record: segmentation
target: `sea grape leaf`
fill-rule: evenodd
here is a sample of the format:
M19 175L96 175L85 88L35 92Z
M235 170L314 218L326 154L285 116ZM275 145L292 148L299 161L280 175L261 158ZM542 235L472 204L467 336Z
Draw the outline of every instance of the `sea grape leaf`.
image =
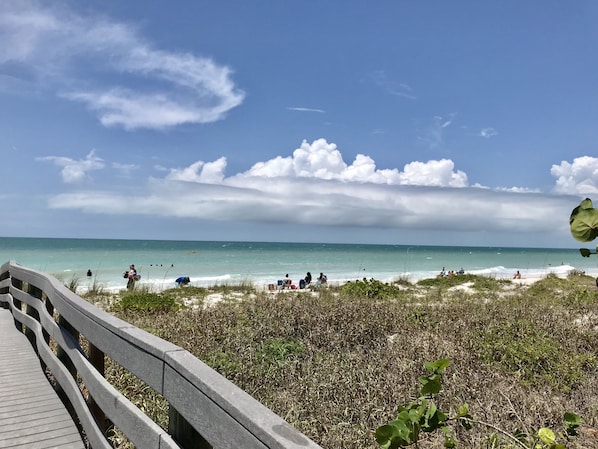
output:
M538 436L542 442L548 445L550 445L554 443L556 439L556 437L554 433L551 429L545 427L538 430Z
M573 237L578 241L587 242L594 240L598 237L598 209L593 208L592 199L586 198L575 208L573 210L570 217L570 230Z

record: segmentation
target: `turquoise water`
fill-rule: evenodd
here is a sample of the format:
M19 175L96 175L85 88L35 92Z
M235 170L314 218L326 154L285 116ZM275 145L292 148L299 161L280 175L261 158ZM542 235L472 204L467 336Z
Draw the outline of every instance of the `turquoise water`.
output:
M314 279L323 271L333 284L365 277L388 281L401 277L414 281L435 276L443 267L447 270L458 270L462 267L468 273L510 278L519 269L524 277L539 277L551 272L563 274L574 268L583 270L590 274L598 273L598 257L582 258L576 245L569 249L426 246L300 243L220 242L24 238L0 238L0 262L13 260L22 265L51 274L66 282L74 277L79 278L82 288L95 281L109 290L119 290L127 284L121 275L131 263L135 264L142 277L140 281L158 289L173 287L175 278L189 275L192 285L201 286L248 281L262 287L283 278L287 272L295 284L310 270ZM94 274L91 278L85 276L88 269Z

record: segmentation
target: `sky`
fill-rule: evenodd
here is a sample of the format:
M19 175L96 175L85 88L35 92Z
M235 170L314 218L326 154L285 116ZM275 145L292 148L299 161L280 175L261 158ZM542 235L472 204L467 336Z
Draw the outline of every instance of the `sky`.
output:
M0 139L2 163L0 198L6 212L0 224L0 236L348 243L579 248L567 227L571 211L586 196L598 202L598 3L591 0L571 2L548 0L481 2L472 0L415 2L403 0L255 1L200 1L149 2L138 0L40 1L0 2Z

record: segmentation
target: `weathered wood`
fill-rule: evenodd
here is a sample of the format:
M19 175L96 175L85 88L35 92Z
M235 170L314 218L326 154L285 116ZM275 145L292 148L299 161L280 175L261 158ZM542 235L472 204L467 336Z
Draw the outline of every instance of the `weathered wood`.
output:
M105 375L105 354L93 345L94 344L89 343L89 352L88 356L91 363L101 376ZM105 432L107 429L107 422L106 417L103 411L91 394L90 393L89 403L91 411L101 430Z
M183 349L133 326L97 308L70 291L54 278L8 261L0 267L0 307L8 307L14 318L13 330L26 329L39 356L63 391L93 449L111 448L104 435L104 419L114 423L137 448L185 448L194 449L236 447L247 449L316 449L321 448L267 408ZM169 404L169 431L162 429L104 379L104 357L109 357L164 397ZM12 435L20 424L18 419L1 431ZM80 334L89 344L89 354L85 353L78 340ZM92 399L87 403L80 389L86 389ZM49 342L58 347L58 356L50 349ZM27 385L28 377L22 376L19 381ZM37 407L37 399L32 399L30 406ZM43 419L52 420L50 414ZM10 368L12 363L2 364ZM41 420L40 427L46 426Z
M41 368L40 362L26 336L15 327L12 314L7 309L0 309L0 384L0 447L5 448L21 447L25 448L48 447L54 446L66 449L84 449L84 445L78 430L67 410L56 394Z

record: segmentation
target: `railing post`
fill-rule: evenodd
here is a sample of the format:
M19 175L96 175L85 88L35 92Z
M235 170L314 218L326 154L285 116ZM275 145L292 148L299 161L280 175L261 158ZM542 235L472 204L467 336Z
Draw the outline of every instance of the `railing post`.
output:
M174 407L170 406L169 409L169 415L168 432L177 442L183 449L213 449L211 445L202 437Z
M76 368L70 359L65 351L59 346L57 349L57 356L61 362L67 369L76 380L77 373ZM79 338L79 333L73 326L60 315L58 321L58 325L63 328L72 335L77 342Z
M0 273L0 281L5 280L10 278L10 274L8 270L7 271ZM7 294L10 292L10 288L8 286L0 288L0 294ZM8 304L7 304L3 302L2 305L3 308L9 308Z
M23 282L20 280L12 278L12 283L15 288L19 290L23 290ZM22 310L22 303L20 300L16 299L13 296L13 301L14 307L15 307L20 310ZM18 322L15 317L15 325L19 331L23 332L23 328L24 328L23 324L19 322Z
M96 346L89 342L89 354L88 358L90 362L102 377L105 377L105 356L103 352L99 350ZM91 394L89 396L89 407L98 425L103 432L107 431L108 425L105 414L101 408L100 408Z
M54 311L54 307L50 300L46 297L45 303L45 307L48 314L52 317L53 317ZM44 339L48 345L50 342L50 336L48 332L43 328L42 327L43 336L44 334Z
M29 295L41 301L43 295L43 291L37 287L33 285L29 284L27 291ZM26 328L25 333L31 344L37 353L38 353L35 334L32 329ZM39 312L31 305L27 304L26 310L26 314L32 317L39 322L40 320Z

